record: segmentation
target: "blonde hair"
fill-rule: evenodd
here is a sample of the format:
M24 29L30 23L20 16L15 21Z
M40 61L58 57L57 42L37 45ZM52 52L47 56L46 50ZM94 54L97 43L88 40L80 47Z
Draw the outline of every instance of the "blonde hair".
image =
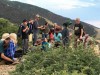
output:
M13 44L17 44L17 35L15 33L11 33L10 35L10 39L15 43Z

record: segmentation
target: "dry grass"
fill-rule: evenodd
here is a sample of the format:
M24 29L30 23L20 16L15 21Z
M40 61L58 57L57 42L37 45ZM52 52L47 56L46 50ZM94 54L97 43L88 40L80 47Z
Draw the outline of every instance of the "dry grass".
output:
M9 75L9 71L10 72L15 70L15 65L0 65L0 75Z

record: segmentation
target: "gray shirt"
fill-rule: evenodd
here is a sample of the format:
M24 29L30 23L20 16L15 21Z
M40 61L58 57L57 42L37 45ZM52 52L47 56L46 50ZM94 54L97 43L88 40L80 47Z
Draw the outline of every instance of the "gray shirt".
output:
M38 30L39 25L38 21L35 21L33 25L33 33L38 33L39 32L39 28Z

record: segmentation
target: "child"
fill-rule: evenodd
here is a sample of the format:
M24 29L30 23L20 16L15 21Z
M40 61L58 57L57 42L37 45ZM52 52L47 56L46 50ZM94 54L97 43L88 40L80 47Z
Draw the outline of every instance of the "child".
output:
M57 47L61 45L62 35L60 32L60 29L58 28L57 27L54 34L55 46L56 47Z
M54 29L50 29L49 35L49 39L52 40L54 40Z
M49 48L49 43L48 43L46 38L44 38L42 44L42 50L47 51L48 46Z

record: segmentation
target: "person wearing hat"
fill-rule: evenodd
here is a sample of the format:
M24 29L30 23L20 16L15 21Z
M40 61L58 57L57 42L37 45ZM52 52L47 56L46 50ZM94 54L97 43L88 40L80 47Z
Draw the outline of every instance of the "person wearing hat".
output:
M11 33L9 36L11 40L10 39L9 45L7 49L5 49L5 55L9 57L14 60L16 60L16 58L14 57L16 49L17 41L17 35L15 33Z
M23 20L22 31L22 42L23 52L22 50L23 54L26 54L28 49L28 38L29 32L28 34L29 30L29 29L27 25L28 21L25 19Z
M11 40L8 33L6 33L2 35L2 39L0 41L0 60L5 60L6 62L10 62L14 64L17 64L19 62L16 62L12 59L9 57L5 55L5 50L8 49L10 41Z
M41 26L40 27L38 22L40 18L41 17L37 14L35 17L35 19L33 25L33 46L37 45L36 44L37 38L39 37L37 37L39 30L39 29L43 28Z
M69 32L68 28L70 24L71 26L72 22L67 20L67 22L63 24L63 28L64 27L62 31L62 39L63 47L66 48L64 47L68 46L69 42Z

